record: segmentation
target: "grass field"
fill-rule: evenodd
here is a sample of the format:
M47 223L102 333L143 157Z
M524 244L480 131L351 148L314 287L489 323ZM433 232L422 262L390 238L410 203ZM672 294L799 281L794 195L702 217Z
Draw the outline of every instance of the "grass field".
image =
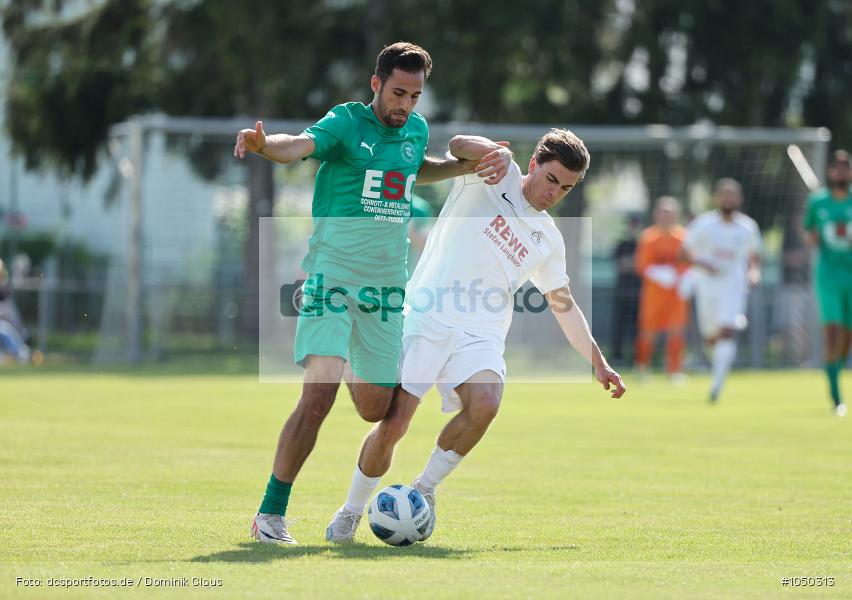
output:
M438 491L439 526L429 543L400 549L384 546L362 525L356 545L334 548L322 539L327 520L345 497L358 445L369 426L357 418L348 396L342 392L294 489L289 516L297 520L291 531L301 544L292 548L262 546L248 542L248 528L268 476L276 436L299 391L296 385L262 385L247 375L99 375L26 371L0 376L0 597L349 598L567 597L624 598L852 597L852 420L831 417L821 375L815 372L736 374L717 408L704 404L707 378L695 377L678 389L659 379L631 387L626 397L614 402L593 385L509 385L499 417L482 443ZM409 482L426 460L442 422L436 395L428 397L416 418L384 483ZM141 588L47 588L47 578L90 577L143 579ZM834 587L782 587L782 577L834 577ZM188 587L145 587L145 578L188 578ZM192 587L192 578L221 579L221 587ZM39 578L42 587L16 585L16 577ZM846 375L846 394L852 397L852 376Z

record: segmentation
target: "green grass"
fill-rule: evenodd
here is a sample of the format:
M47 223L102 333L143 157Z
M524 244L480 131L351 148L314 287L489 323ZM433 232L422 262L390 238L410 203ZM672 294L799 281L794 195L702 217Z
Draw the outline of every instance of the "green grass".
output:
M340 396L295 487L290 510L299 547L279 548L248 543L248 528L268 476L276 435L299 394L296 385L261 385L251 376L89 374L20 370L0 383L0 598L164 597L347 598L569 597L624 598L852 597L852 420L831 418L821 375L815 372L737 374L730 382L720 406L705 405L706 378L695 377L683 388L671 387L661 378L631 388L626 398L614 402L593 385L508 385L500 415L483 441L439 490L439 525L429 543L400 549L384 546L362 525L356 546L332 547L323 540L324 525L345 496L359 443L369 426L357 417L346 393ZM443 421L436 395L424 401L384 483L409 482L426 460ZM221 588L101 588L47 589L47 577L221 578ZM834 576L834 588L782 588L781 577ZM16 576L42 578L43 588L29 589L14 584Z

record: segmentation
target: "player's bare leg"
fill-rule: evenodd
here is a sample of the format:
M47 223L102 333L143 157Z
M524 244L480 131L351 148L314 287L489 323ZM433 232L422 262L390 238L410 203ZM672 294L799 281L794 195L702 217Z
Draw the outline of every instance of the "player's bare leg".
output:
M434 530L436 519L436 486L447 477L482 438L498 412L503 392L502 378L492 370L485 370L477 373L455 389L461 400L462 410L448 422L439 435L436 446L423 471L413 482L412 487L420 491L429 505L432 515L429 527L424 534L421 541L428 539Z
M351 380L346 383L358 414L366 421L375 423L382 420L389 411L396 388L379 385L367 382L353 374Z
M419 404L419 399L399 386L387 416L372 429L363 442L358 462L358 466L367 477L380 477L386 473L390 467L395 446L405 434Z
M372 429L364 439L346 502L334 515L326 531L326 540L343 543L352 541L369 499L382 477L390 467L395 446L404 436L419 403L419 399L398 386L395 391L391 406L384 418Z
M835 414L839 416L846 416L846 406L842 399L839 382L840 372L848 356L849 348L849 330L839 324L829 323L824 327L826 373L829 381L830 396L834 405Z
M503 391L503 384L499 375L487 369L476 374L466 382L456 388L462 403L463 408L455 417L448 422L438 437L438 446L445 450L450 450L464 457L479 442L498 413Z
M295 540L288 534L284 518L293 482L313 448L321 425L333 405L343 371L344 362L342 358L336 357L310 355L306 358L302 392L296 407L287 420L280 434L273 464L273 472L259 511L252 524L251 533L254 538L264 543L295 544Z
M845 363L847 361L851 350L852 352L852 329L843 327L842 330L841 353L841 360Z
M315 445L319 429L332 407L340 384L344 362L342 358L310 355L306 359L303 387L301 396L294 410L281 431L273 465L273 473L279 480L292 483Z

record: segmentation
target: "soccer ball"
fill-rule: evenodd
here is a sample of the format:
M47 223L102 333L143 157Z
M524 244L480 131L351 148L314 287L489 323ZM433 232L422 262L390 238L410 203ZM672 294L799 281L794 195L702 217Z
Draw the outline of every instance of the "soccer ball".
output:
M368 512L368 518L372 532L384 543L395 546L406 546L420 540L427 528L432 517L429 507L422 495L416 490L410 487L398 484L389 486L380 491L372 500Z

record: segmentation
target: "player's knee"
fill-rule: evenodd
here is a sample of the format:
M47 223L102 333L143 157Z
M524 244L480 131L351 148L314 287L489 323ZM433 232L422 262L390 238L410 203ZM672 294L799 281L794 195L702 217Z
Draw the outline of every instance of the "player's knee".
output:
M376 423L382 420L387 412L387 407L377 406L358 408L359 415L367 422Z
M331 406L320 402L312 402L306 404L301 411L301 420L304 426L308 428L317 429L322 423L330 411Z
M500 401L500 396L496 390L488 389L478 392L472 400L468 409L469 417L475 422L482 425L486 425L493 421L499 411Z
M305 425L309 427L318 427L324 420L330 411L335 399L337 389L338 385L312 384L311 386L304 389L297 410L301 413L301 417Z
M386 415L390 406L391 398L389 394L387 398L381 397L368 399L370 401L356 401L356 409L361 418L366 421L375 423L381 421Z
M384 445L391 445L395 444L402 439L407 431L409 420L401 417L393 417L383 421L378 429L378 433Z

